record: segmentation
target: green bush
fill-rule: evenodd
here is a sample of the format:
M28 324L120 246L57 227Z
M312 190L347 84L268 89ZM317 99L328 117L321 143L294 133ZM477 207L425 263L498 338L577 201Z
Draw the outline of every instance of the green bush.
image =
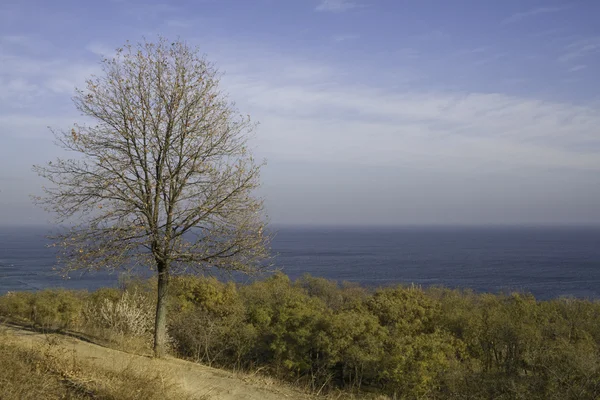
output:
M0 314L17 320L30 322L36 327L43 329L71 329L79 327L81 323L81 314L85 292L78 292L59 289L49 289L37 292L12 292L0 297Z
M251 349L256 336L255 328L246 322L244 306L233 283L224 284L213 278L178 277L173 280L171 288L170 317L169 329L175 344L176 351L182 356L211 365L233 366L240 368L247 354Z
M377 379L379 372L379 364L384 355L384 344L388 339L388 331L381 326L375 316L367 313L356 311L345 311L329 315L323 319L317 333L315 343L322 357L320 364L321 369L328 368L324 371L329 373L333 382L342 387L347 387L358 389L362 386L363 382L373 382Z
M317 356L314 341L320 321L326 309L325 302L315 297L309 297L304 290L291 284L289 278L282 274L277 274L262 282L258 282L242 288L241 296L247 307L248 322L255 326L260 339L257 347L253 352L253 361L259 364L271 363L273 368L282 376L297 377L310 373L313 359Z
M32 306L35 293L33 292L10 292L0 297L0 315L17 320L26 321L30 321L32 317Z

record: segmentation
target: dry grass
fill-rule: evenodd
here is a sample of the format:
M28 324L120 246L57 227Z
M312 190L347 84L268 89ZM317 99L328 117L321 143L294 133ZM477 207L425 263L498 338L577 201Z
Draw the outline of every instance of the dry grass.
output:
M292 392L296 392L301 397L305 399L324 400L393 400L389 396L373 393L364 392L358 393L353 393L347 390L336 389L324 391L322 387L316 389L309 384L298 381L294 383L263 373L263 368L259 368L253 371L244 371L238 370L233 372L236 378L243 382L269 389L274 392L284 389L287 393ZM281 396L283 398L288 396Z
M86 326L84 329L81 329L82 333L92 342L100 345L131 354L149 356L153 355L152 346L152 336L131 336L112 331L106 328L90 326Z
M35 400L43 398L51 400L68 398L73 399L85 399L90 397L81 394L64 383L59 374L50 369L48 363L44 362L42 357L37 350L22 348L8 341L6 335L1 335L0 340L0 374L0 399L12 399Z
M341 400L361 399L382 400L390 399L384 396L364 394L357 395L342 391L331 391L319 395L301 382L294 384L261 374L261 370L250 373L239 371L232 373L216 370L210 371L198 365L199 382L193 374L194 363L183 367L181 360L158 360L122 353L85 343L64 335L29 332L12 328L7 329L0 324L0 367L0 400L11 399L131 399L210 399L214 398L233 399L247 398L256 399L271 399L275 398Z
M146 367L128 367L118 372L100 369L77 358L72 350L68 350L60 344L60 340L51 334L45 344L27 344L14 340L5 333L0 333L0 400L19 399L88 399L115 400L170 399L181 400L192 398L183 394L175 384L166 378L165 372L150 363Z

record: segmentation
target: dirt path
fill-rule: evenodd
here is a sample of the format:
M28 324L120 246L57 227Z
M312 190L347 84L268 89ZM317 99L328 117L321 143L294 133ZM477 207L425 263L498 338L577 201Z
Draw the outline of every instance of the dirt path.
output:
M118 373L125 370L134 371L160 370L183 390L191 394L195 398L206 400L277 400L281 399L298 400L304 400L312 398L291 389L271 384L265 380L250 376L238 376L229 372L173 358L157 360L149 357L134 355L83 341L68 336L52 335L52 340L57 341L61 347L73 352L73 356L82 361L95 367ZM33 345L48 342L48 336L43 334L13 327L8 327L7 332L10 337L26 345Z

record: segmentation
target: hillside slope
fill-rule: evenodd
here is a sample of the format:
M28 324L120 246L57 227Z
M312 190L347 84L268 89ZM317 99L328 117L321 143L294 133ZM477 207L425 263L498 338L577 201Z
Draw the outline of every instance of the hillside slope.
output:
M277 400L281 399L300 400L310 399L309 396L285 387L278 386L267 380L251 376L238 376L229 372L174 358L168 358L159 360L148 357L130 354L83 341L69 336L57 335L47 335L14 327L4 327L5 332L0 336L0 340L8 341L27 348L41 348L40 346L50 345L58 349L79 364L84 365L88 368L97 368L112 373L121 373L145 375L149 373L158 373L168 382L175 385L181 391L195 399L212 400Z

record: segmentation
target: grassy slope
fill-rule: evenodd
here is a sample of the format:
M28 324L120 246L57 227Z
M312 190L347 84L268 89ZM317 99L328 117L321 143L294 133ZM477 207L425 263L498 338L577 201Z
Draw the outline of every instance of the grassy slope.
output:
M216 399L227 400L246 399L250 400L305 399L309 397L252 376L237 377L227 372L176 359L155 360L147 357L134 355L59 335L46 335L19 329L5 327L0 335L0 387L0 399L37 399L41 398L56 399L165 399Z

